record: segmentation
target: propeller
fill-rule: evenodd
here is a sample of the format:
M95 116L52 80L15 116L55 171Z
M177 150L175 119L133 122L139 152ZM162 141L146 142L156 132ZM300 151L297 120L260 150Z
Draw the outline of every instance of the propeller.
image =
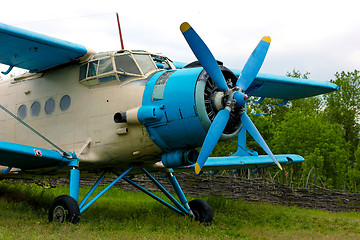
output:
M210 155L216 144L220 138L225 128L230 117L230 109L228 108L224 108L218 112L213 121L206 136L201 150L199 155L195 166L195 170L196 174L199 174L206 161Z
M246 92L246 91L253 81L254 80L262 65L266 56L267 52L271 42L271 38L266 36L262 38L262 39L254 50L249 58L246 63L236 84L236 86L240 87L242 90Z
M256 141L271 158L280 169L283 170L279 162L275 157L263 138L257 129L254 124L250 119L248 115L244 112L243 112L241 116L241 121L243 124L243 125L245 128Z
M199 174L206 161L220 138L229 120L231 111L236 107L244 108L248 97L246 91L252 83L261 67L271 42L270 37L263 37L247 61L234 88L230 89L214 57L209 49L192 27L186 22L181 24L180 29L188 44L199 61L200 63L220 90L225 92L224 96L226 99L226 106L218 112L211 125L203 143L202 147L195 166L195 170L196 174ZM282 167L271 151L259 132L253 123L247 115L245 111L242 111L240 119L246 129L278 166L282 171Z
M214 57L206 45L192 27L186 22L181 24L180 29L193 52L203 67L220 90L227 90L228 88L226 81Z

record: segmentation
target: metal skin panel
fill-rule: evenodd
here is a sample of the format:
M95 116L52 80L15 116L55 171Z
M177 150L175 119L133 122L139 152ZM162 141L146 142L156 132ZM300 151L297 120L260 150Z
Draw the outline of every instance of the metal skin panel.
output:
M199 69L191 69L187 70L183 70L177 71L172 75L170 76L165 88L164 95L165 105L167 108L166 110L168 121L170 121L189 118L196 117L195 106L195 98L194 100L196 82L199 75Z
M39 71L63 64L87 54L88 50L84 46L48 36L1 23L0 24L0 61L1 63L26 69L35 72Z
M174 61L173 62L173 63L177 69L181 69L189 63L180 62Z
M145 124L152 140L162 149L167 152L177 149L197 147L201 145L206 134L206 132L197 115L195 103L195 89L198 77L203 68L193 68L191 69L183 69L175 72L168 77L165 87L163 99L159 100L153 100L154 87L158 79L162 73L154 75L147 84L144 93L143 102L143 106L156 106L163 111L166 117L156 122Z

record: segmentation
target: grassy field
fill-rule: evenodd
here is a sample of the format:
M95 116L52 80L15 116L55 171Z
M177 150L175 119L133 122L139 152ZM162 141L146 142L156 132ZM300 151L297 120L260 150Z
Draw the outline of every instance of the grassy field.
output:
M51 201L58 195L67 194L67 187L58 187L54 189L44 189L36 185L6 182L2 181L0 185L0 239L360 239L360 216L358 212L340 213L335 213L317 210L301 209L294 207L275 206L264 204L256 204L230 200L217 196L202 198L210 204L214 212L214 223L210 226L206 227L186 217L179 216L142 193L130 192L125 192L120 189L112 189L108 192L97 202L82 214L82 219L78 225L48 223L47 218L47 209ZM80 195L84 196L88 189L82 187Z

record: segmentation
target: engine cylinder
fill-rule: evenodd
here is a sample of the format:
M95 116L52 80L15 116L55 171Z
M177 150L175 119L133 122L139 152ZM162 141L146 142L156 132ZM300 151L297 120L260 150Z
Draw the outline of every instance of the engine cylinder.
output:
M204 69L200 74L196 85L195 94L195 99L197 111L202 124L205 129L209 129L211 124L215 117L218 112L225 107L225 100L223 92L218 88L210 77ZM235 136L239 131L242 125L239 117L240 113L243 109L238 108L234 108L230 115L230 118L226 126L221 138L223 140L229 139ZM230 70L220 64L220 68L227 82L230 89L236 85L237 78L235 74Z

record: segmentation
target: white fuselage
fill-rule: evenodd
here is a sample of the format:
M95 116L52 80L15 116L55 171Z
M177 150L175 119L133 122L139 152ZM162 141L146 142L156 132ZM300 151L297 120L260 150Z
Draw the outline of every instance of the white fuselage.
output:
M150 138L148 133L144 126L140 124L114 123L114 116L115 112L124 112L141 106L143 93L145 88L144 84L120 84L116 82L92 87L85 86L79 82L79 64L72 64L45 71L44 73L25 78L6 81L0 81L0 103L17 116L22 115L24 121L58 146L66 151L75 152L80 160L80 168L92 169L91 168L121 167L135 161L149 162L156 162L161 151ZM18 121L4 111L0 110L0 140L50 149L54 148ZM70 104L66 110L67 101L61 108L60 101L67 94L70 98ZM37 115L32 106L37 101L40 105L40 111ZM51 97L54 101L54 105L46 103Z

